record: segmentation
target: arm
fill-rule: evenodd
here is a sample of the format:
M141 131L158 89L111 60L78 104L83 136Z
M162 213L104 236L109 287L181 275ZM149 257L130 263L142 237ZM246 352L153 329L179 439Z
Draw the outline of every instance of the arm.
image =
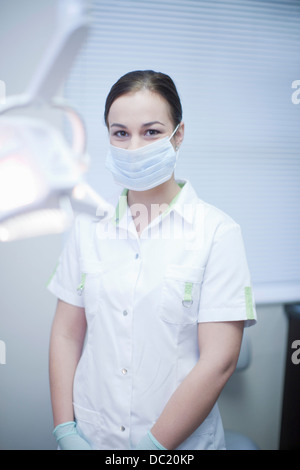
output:
M205 420L218 398L223 388L235 369L239 354L243 331L243 321L232 322L198 323L198 338L200 354L200 359L191 371L169 399L161 415L151 430L152 435L167 449L175 449Z
M73 381L76 368L81 355L86 329L86 320L83 308L74 306L59 300L52 328L50 343L49 367L50 379L50 386L54 426L70 421L74 421L73 404Z

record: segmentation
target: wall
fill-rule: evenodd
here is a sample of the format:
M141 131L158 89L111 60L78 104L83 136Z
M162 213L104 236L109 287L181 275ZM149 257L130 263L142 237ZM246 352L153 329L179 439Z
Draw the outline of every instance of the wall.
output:
M223 420L224 428L240 432L251 438L264 450L274 450L278 448L280 435L281 413L287 341L287 333L288 323L282 305L266 305L257 307L258 323L246 331L250 339L252 360L249 368L243 371L235 372L227 384L219 400L219 405Z
M0 280L1 290L0 313L0 338L6 343L6 365L0 365L0 449L10 450L17 449L53 449L55 443L51 434L53 428L50 402L48 372L48 351L49 337L56 301L46 290L45 286L54 266L60 250L61 245L60 236L47 236L5 244L0 244Z
M48 380L48 348L50 332L56 301L46 290L45 286L60 253L62 236L47 236L28 240L0 245L0 340L6 343L6 364L0 364L0 449L55 449L55 443L51 434L52 422ZM253 360L250 368L233 376L227 385L219 401L225 427L243 432L253 438L262 449L276 449L279 441L281 405L287 330L286 319L281 305L268 305L258 307L259 324L249 330L253 352ZM0 48L1 58L0 79L5 81L8 94L20 93L26 88L35 66L52 34L56 2L52 0L13 0L0 3Z

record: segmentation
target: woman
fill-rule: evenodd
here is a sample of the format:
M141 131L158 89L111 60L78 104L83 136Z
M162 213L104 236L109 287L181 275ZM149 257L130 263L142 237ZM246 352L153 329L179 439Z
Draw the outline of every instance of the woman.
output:
M124 187L114 214L103 223L78 217L49 288L59 299L51 335L50 354L50 382L54 421L54 434L61 449L225 449L224 434L216 400L236 367L244 327L256 323L256 315L252 300L251 283L239 226L226 214L199 199L188 181L174 180L174 169L184 134L181 104L175 85L168 75L151 71L137 71L123 75L111 89L106 101L105 120L109 132L110 148L106 163L118 183Z

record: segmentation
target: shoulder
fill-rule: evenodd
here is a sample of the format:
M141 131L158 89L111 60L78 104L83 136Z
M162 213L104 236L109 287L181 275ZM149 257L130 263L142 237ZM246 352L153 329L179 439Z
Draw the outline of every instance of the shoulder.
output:
M199 215L198 219L203 225L205 232L210 234L213 238L222 236L231 231L241 231L240 225L227 213L219 208L199 198L197 200L197 212Z
M78 237L83 238L81 237L89 236L93 235L97 229L98 223L106 223L112 219L115 213L116 207L118 201L117 197L118 197L115 193L106 199L101 198L99 206L95 210L95 214L83 213L77 214L74 219L73 224L73 229Z
M184 204L192 204L196 210L196 214L199 214L201 222L204 222L205 227L212 229L227 230L225 229L236 228L240 225L227 213L221 209L206 201L200 198L198 192L188 180L185 180L185 193Z
M70 231L68 239L68 244L74 251L79 258L83 257L92 250L95 244L95 238L97 234L96 228L97 226L97 218L89 215L84 214L80 214L75 216Z
M79 214L75 216L73 223L73 229L77 237L83 236L85 234L90 233L97 222L97 218L96 217L85 214Z
M212 223L214 225L219 228L221 228L224 230L232 228L236 228L240 225L227 213L215 206L209 203L205 202L203 202L205 208L205 212L208 222Z

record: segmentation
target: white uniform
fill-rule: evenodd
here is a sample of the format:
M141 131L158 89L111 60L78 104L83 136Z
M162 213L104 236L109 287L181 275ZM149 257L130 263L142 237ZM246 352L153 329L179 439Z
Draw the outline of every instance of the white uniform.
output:
M250 278L240 228L232 219L221 211L199 199L189 182L181 182L182 189L165 212L154 219L138 238L127 200L125 189L121 195L114 217L104 223L79 216L48 287L50 291L65 302L85 308L88 326L85 348L76 371L74 383L74 409L78 427L91 442L94 449L133 449L158 418L171 395L199 359L197 332L197 322L244 320L247 327L256 322L256 314L252 295ZM224 449L224 433L217 403L207 418L191 436L182 443L178 449Z

